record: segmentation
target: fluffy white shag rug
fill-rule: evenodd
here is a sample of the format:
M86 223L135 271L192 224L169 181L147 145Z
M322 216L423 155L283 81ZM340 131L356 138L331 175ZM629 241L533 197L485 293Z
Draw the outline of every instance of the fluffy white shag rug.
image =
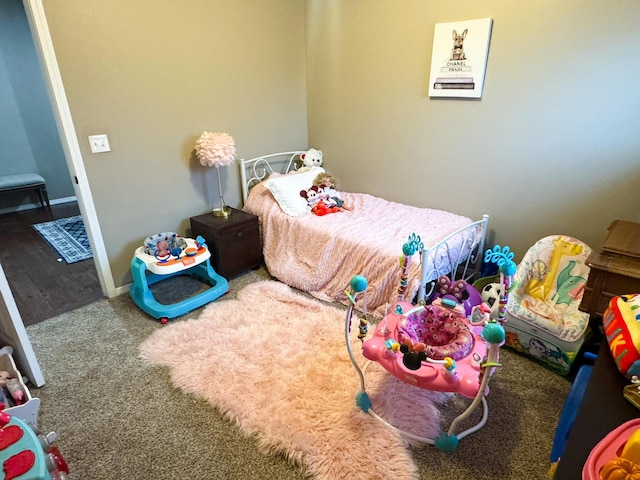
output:
M369 480L393 478L399 480L420 478L405 439L356 407L355 398L359 388L359 378L351 363L345 343L345 311L294 292L290 287L275 281L262 281L247 286L239 292L236 299L220 300L207 306L198 318L177 322L154 332L140 347L140 357L151 364L169 366L172 382L184 391L206 400L229 418L247 435L255 435L262 451L282 455L319 480L342 478ZM367 389L376 412L396 426L422 436L433 437L440 432L440 416L436 405L446 400L446 395L420 389L400 382L375 363L367 369ZM351 338L357 357L361 358L357 324L353 324Z

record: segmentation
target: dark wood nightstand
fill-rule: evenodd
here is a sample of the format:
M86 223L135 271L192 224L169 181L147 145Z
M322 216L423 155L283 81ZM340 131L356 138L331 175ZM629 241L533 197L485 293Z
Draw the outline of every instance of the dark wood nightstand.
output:
M193 239L200 234L206 241L211 253L211 262L216 272L228 279L250 270L260 268L263 259L258 217L252 214L232 208L232 214L227 218L217 217L209 213L190 218Z

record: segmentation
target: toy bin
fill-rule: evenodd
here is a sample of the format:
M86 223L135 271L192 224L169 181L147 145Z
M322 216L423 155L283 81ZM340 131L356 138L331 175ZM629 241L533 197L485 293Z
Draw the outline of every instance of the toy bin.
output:
M504 325L506 334L505 345L532 358L546 367L562 375L568 374L574 361L586 339L589 337L590 331L585 332L573 340L564 340L548 332L543 331L517 318L507 314L507 321Z
M0 388L0 399L5 405L4 411L12 416L23 420L33 428L37 428L38 413L40 406L40 399L32 397L30 391L26 386L20 372L16 367L14 360L12 356L13 348L9 346L0 348L0 372L7 372L12 380L8 387L4 387Z

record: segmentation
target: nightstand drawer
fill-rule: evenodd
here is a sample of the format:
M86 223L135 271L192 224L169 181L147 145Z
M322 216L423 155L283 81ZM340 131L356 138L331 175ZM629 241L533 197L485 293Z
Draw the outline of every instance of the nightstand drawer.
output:
M258 235L259 237L259 225L252 222L248 224L240 225L233 229L229 229L229 231L222 232L220 239L223 243L236 241L237 242L242 242L246 243L247 239L251 239Z
M211 263L216 272L228 279L249 270L259 268L262 264L262 247L260 237L258 217L243 211L232 209L232 214L227 218L215 217L210 213L190 218L193 238L200 235L204 238L211 252L212 258Z

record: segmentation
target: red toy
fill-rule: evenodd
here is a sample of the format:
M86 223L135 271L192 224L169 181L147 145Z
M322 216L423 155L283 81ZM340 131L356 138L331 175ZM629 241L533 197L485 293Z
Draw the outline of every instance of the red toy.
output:
M611 299L602 319L605 334L613 357L620 372L629 378L635 375L640 375L640 325L638 315L640 311L640 294L631 294L627 295L616 296Z
M68 465L57 447L50 445L57 436L54 432L44 435L38 435L25 421L0 411L0 463L2 467L1 479L8 480L67 480L69 471Z

